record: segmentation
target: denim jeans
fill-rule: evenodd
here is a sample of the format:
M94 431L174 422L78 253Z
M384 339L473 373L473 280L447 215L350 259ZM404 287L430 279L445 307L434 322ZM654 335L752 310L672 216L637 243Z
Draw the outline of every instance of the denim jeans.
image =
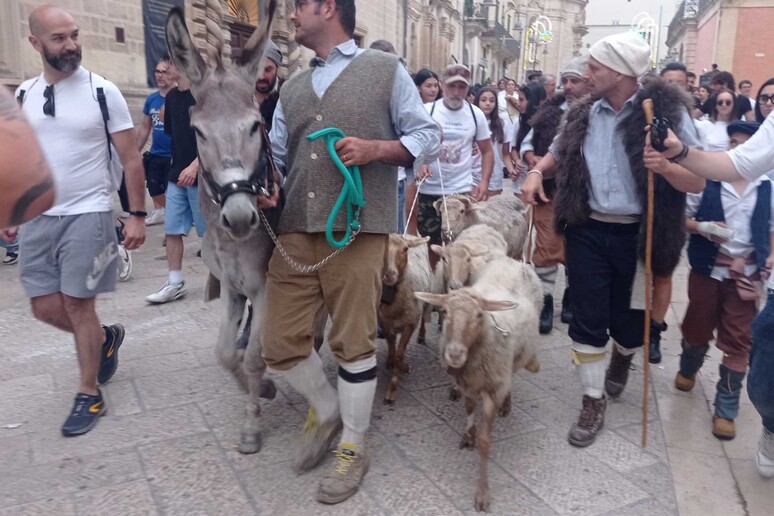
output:
M753 338L747 385L748 392L750 399L762 418L763 424L770 432L774 432L774 292L770 288L767 302L764 308L757 316L751 325Z
M8 242L0 238L0 247L5 248L9 252L13 253L17 253L19 249L19 237L18 234L12 242Z
M402 180L398 182L398 233L403 234L405 227L405 184L406 180Z

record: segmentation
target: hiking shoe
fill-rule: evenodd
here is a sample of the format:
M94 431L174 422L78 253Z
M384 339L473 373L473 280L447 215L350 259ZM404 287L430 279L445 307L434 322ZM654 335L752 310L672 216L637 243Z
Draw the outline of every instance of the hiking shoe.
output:
M129 280L133 269L131 253L122 245L118 245L118 254L117 258L118 270L118 277L119 281L124 282Z
M688 392L692 390L696 382L695 375L686 376L679 372L676 375L674 382L675 388L681 391Z
M774 433L770 432L764 427L758 446L756 457L756 466L760 475L766 478L770 478L774 477Z
M78 393L75 398L73 409L61 429L64 436L73 436L85 434L95 426L99 417L108 412L101 393L98 389L98 394L94 396L83 393Z
M102 348L100 366L97 379L99 384L105 384L113 377L118 365L118 351L124 339L125 333L124 327L120 324L116 324L109 326L103 326L105 332L106 338Z
M623 391L626 385L634 354L624 355L618 351L617 346L614 346L610 362L606 373L605 382L605 390L608 395L614 398L618 397Z
M539 333L543 335L550 333L553 327L553 318L554 314L553 299L553 295L544 295L544 304L539 317Z
M158 209L154 209L149 216L146 217L145 221L145 225L148 226L158 225L165 222L165 208L160 208Z
M6 251L6 255L3 260L2 263L5 265L11 265L17 263L19 258L19 254L18 252Z
M299 475L314 468L322 459L336 437L343 427L338 407L333 417L324 422L320 422L317 417L316 411L310 407L308 413L307 419L303 427L303 431L294 459L294 469Z
M722 418L716 414L713 417L713 425L712 434L717 438L723 440L731 440L736 437L734 420Z
M579 447L585 447L591 445L595 440L597 434L603 427L606 408L606 397L598 399L584 394L583 399L583 407L580 413L578 421L571 429L568 435L568 440L570 444Z
M334 452L336 459L329 470L320 482L317 494L317 501L327 504L334 504L342 502L357 492L369 467L369 460L364 450L359 446L347 443L341 443Z
M155 304L161 304L180 299L186 295L185 282L176 285L166 282L160 290L146 297L147 302Z

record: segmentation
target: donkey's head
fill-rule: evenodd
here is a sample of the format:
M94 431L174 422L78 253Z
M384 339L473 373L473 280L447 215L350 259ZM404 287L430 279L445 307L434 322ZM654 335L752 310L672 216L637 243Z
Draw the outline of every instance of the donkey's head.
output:
M187 28L182 10L175 8L170 11L166 24L166 37L169 53L179 70L190 80L192 93L197 103L191 110L191 124L196 134L203 185L208 197L220 206L220 223L235 238L246 238L259 223L256 201L258 195L266 195L266 190L272 183L271 165L267 154L268 144L264 138L263 120L254 97L255 80L261 65L277 1L269 0L267 12L260 25L247 43L238 65L226 71L222 59L223 37L219 27L208 19L208 31L216 35L215 50L211 56L215 62L215 69L208 68L199 52L195 49ZM216 1L211 4L216 11L220 8L220 2Z

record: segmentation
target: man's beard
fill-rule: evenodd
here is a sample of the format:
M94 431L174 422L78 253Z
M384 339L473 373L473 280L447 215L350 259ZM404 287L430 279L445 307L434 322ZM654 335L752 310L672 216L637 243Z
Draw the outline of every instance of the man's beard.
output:
M44 57L49 64L51 66L56 70L65 73L75 72L80 65L82 57L82 50L79 48L74 51L66 51L59 55L49 53L44 46L43 51Z
M256 91L262 94L269 94L274 88L277 80L276 77L273 81L269 82L261 81L257 81L255 87Z
M462 108L464 103L464 99L457 97L446 97L445 100L447 107L452 110L458 110Z

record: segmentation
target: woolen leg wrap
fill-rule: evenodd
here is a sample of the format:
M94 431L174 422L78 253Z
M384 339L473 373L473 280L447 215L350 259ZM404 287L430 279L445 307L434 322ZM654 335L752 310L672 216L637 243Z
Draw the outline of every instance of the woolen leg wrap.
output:
M287 371L282 372L283 377L292 387L306 398L315 410L320 421L325 421L334 416L338 402L338 397L336 391L330 384L325 375L322 360L315 350L312 350L309 356Z
M619 354L623 355L624 356L629 356L635 354L637 350L637 348L633 348L629 349L622 346L617 342L614 343L614 344Z
M364 445L364 436L370 424L371 412L377 384L376 377L377 373L376 362L376 355L352 363L340 364L338 383L338 396L342 420L344 427L340 442L354 444L360 446Z
M584 394L599 399L603 397L606 368L604 348L598 348L596 353L588 351L589 346L583 346L585 350L579 351L573 348L571 352L581 384L583 388Z
M552 265L548 266L536 266L535 271L540 280L543 293L543 295L553 295L553 294L558 272L558 265Z

